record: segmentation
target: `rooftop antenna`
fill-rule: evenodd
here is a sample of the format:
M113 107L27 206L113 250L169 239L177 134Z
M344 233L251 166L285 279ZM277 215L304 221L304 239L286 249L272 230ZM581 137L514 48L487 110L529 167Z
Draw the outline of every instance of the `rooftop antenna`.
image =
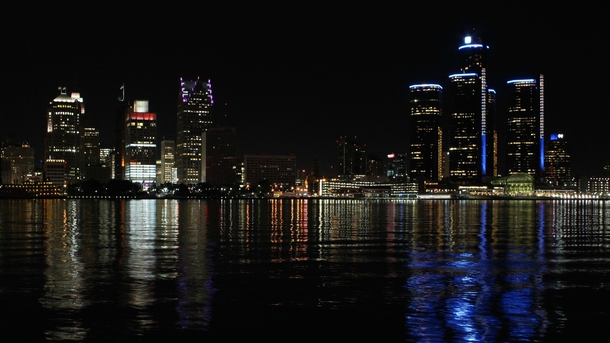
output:
M125 95L124 82L120 88L121 93L118 98L119 101L123 102L125 98Z

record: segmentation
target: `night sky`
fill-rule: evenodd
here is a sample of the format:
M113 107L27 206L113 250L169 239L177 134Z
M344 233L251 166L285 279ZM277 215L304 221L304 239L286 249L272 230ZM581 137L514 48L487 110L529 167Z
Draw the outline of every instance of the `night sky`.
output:
M180 77L211 79L215 104L224 108L229 123L238 128L238 154L295 154L299 168L310 169L315 155L327 177L336 161L336 141L339 136L356 136L369 152L382 158L389 152L407 152L408 86L420 83L447 84L448 75L459 72L457 50L466 32L475 27L486 36L490 48L489 85L498 92L498 116L505 119L502 97L507 80L546 75L546 133L562 133L571 142L575 174L603 175L603 166L610 163L606 99L610 96L607 9L602 3L580 2L578 8L569 3L545 1L509 2L471 2L469 7L450 2L425 1L391 5L314 4L307 2L283 2L245 5L204 3L184 6L158 4L110 6L52 1L42 6L25 3L5 6L0 17L2 53L2 115L0 138L30 143L42 158L46 111L49 102L59 94L58 87L80 92L93 125L101 130L102 146L110 146L114 138L114 115L119 87L125 84L127 100L149 100L151 111L158 114L159 138L175 139L175 119Z

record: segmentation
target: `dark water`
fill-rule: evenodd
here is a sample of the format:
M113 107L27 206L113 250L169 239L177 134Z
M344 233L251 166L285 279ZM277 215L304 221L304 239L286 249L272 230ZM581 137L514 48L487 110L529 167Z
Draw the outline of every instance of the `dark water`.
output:
M0 340L5 341L199 341L215 342L242 339L267 342L325 342L374 340L378 342L554 342L562 340L603 341L610 324L610 201L416 201L298 200L0 200Z

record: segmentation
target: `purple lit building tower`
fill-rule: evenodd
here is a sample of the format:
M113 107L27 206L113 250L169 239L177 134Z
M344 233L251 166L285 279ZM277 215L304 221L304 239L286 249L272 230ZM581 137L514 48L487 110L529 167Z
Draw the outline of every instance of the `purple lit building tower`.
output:
M186 80L180 79L180 91L177 108L176 164L178 177L178 183L182 183L188 185L194 185L198 183L205 182L205 162L203 158L202 134L212 125L212 119L211 112L213 104L212 90L210 81L205 82L198 78L195 80Z

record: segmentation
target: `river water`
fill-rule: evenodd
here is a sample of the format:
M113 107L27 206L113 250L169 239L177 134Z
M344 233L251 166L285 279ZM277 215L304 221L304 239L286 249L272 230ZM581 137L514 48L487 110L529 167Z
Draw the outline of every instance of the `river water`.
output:
M377 342L554 342L571 338L582 341L605 334L610 321L610 202L589 200L569 201L499 200L348 200L314 199L205 200L4 200L0 200L0 301L2 341L145 341L231 341L245 339L268 342L318 342L373 339Z

